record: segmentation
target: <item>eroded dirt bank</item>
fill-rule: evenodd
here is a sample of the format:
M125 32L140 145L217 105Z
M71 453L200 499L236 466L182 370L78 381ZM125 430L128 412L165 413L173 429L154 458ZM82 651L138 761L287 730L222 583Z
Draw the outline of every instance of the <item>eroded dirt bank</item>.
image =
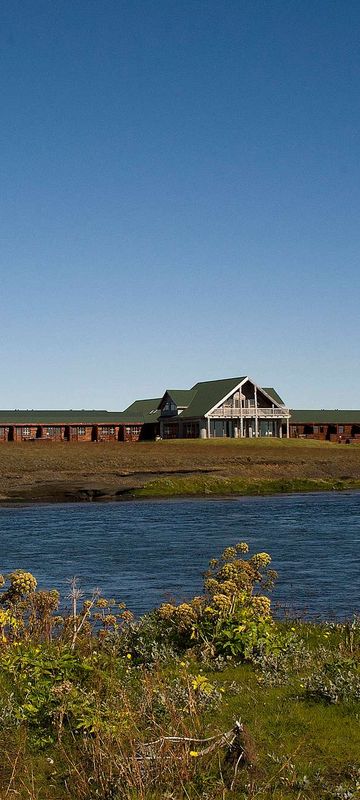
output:
M294 440L227 440L203 441L195 440L125 444L59 444L38 442L18 444L9 443L0 446L0 503L72 502L118 500L139 496L156 496L246 493L268 493L278 491L355 488L360 484L360 447Z

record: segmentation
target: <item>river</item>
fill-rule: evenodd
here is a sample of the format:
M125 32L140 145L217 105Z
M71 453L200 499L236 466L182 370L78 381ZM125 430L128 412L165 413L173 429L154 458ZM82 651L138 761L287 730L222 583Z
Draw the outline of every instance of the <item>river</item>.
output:
M69 592L68 579L77 574L85 594L98 586L104 595L123 601L137 614L147 611L165 599L174 598L180 600L201 592L201 576L210 558L218 556L224 547L242 540L247 541L252 552L265 551L270 553L279 576L273 598L275 603L311 617L346 618L360 611L360 582L359 557L360 535L360 492L293 495L258 498L211 499L129 502L125 503L49 505L0 509L0 571L5 573L17 568L27 569L36 576L41 587L58 588L64 596Z

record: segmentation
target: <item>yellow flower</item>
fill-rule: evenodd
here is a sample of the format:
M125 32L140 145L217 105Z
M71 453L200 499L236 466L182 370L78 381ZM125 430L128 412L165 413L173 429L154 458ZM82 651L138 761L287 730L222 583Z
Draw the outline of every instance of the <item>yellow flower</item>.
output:
M198 757L199 755L198 751L190 751L190 756L193 757Z
M231 606L231 598L224 594L218 594L213 596L213 600L215 605L222 610L225 611L229 610Z
M256 567L261 567L263 568L268 566L271 562L271 556L265 552L261 552L254 555L251 560L254 563Z
M236 554L236 550L235 547L228 547L223 551L222 558L225 560L235 558Z
M132 655L129 653L128 652L126 656L127 658L127 659L131 660L132 659Z
M259 615L265 616L265 617L270 615L270 605L271 607L270 599L264 596L259 596L257 595L252 597L251 604L254 611Z
M247 553L249 552L249 547L247 543L245 542L241 542L236 545L236 549L238 552Z

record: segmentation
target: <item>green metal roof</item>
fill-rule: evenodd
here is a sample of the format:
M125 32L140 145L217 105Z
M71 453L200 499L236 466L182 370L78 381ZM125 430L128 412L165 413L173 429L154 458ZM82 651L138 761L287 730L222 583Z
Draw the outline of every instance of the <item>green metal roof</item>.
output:
M183 411L180 418L204 417L206 413L218 403L236 387L240 383L244 380L246 376L238 377L212 381L199 382L191 388L195 392L194 397L188 408Z
M360 410L330 410L326 409L314 410L295 410L291 409L290 411L291 417L290 422L300 424L360 424Z
M193 389L187 390L179 390L167 389L160 401L159 406L165 395L169 395L172 400L173 400L177 407L184 408L188 407L195 395L195 391Z
M277 403L281 405L285 405L283 400L282 399L273 387L262 387L265 392Z
M42 425L95 424L114 424L122 419L124 413L120 412L110 412L103 410L5 410L0 411L0 425L19 425L23 424L28 425Z
M159 412L158 407L161 401L161 398L157 398L153 399L143 399L134 401L121 415L122 421L128 422L149 423L156 423L159 417L160 412Z

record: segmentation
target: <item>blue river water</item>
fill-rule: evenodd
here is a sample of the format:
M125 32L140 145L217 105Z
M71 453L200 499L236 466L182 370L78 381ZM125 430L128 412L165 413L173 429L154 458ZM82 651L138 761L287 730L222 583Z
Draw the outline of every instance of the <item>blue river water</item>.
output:
M65 597L69 591L68 580L76 574L86 595L98 586L104 595L125 602L137 615L170 598L180 600L201 592L202 575L210 558L219 556L224 547L246 540L252 552L269 551L279 576L272 600L283 608L312 617L347 619L360 611L360 492L344 493L293 495L264 498L242 498L214 500L186 500L88 504L47 505L0 509L0 572L6 573L16 568L26 569L36 576L41 587L58 588Z

